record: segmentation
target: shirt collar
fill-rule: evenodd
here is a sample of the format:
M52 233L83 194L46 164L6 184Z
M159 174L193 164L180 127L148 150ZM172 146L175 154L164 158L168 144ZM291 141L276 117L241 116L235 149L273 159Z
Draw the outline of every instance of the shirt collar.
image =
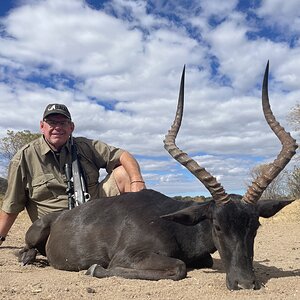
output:
M41 138L41 151L42 155L46 155L48 152L52 152L53 151L49 145L46 141L43 135ZM71 152L71 147L70 140L69 138L67 142L63 147L67 148L68 151Z

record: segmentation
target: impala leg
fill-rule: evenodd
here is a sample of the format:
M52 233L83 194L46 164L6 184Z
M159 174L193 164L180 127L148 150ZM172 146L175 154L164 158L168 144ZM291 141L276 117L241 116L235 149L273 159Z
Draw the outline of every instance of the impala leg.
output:
M212 256L208 253L198 258L193 261L191 261L187 263L187 267L192 268L200 269L203 268L212 268L213 264L213 260Z
M146 257L143 253L144 258L141 260L132 263L128 266L123 266L114 264L109 266L110 267L106 269L99 265L95 264L93 265L87 270L86 275L89 275L100 278L113 276L117 276L129 279L133 279L156 280L164 279L179 280L185 278L187 273L185 263L181 260L164 256L154 253L149 253Z
M19 257L19 261L24 265L26 265L34 262L38 252L43 255L46 256L45 246L47 242L50 231L50 227L52 222L58 217L61 212L56 213L52 213L43 217L43 218L37 220L31 225L26 233L25 239L26 245L23 249L21 249L18 255Z

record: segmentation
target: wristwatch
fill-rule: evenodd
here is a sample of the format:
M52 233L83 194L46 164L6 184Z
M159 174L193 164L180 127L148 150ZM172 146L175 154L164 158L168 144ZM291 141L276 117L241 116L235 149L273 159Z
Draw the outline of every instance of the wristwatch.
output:
M0 235L0 240L1 242L5 241L5 237Z

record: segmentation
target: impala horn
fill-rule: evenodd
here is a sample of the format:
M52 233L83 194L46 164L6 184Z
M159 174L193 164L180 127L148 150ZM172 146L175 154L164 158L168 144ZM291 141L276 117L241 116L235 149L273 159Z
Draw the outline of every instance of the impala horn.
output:
M289 162L296 152L297 146L296 142L291 136L276 120L274 116L270 107L268 93L268 84L269 64L269 60L268 62L265 71L263 82L262 93L262 105L265 118L270 127L276 135L280 141L282 145L282 150L274 161L264 170L262 174L255 179L251 186L249 186L247 191L242 200L247 203L256 204L262 194L268 186L275 178L285 167Z
M210 193L215 201L217 205L221 205L229 201L229 195L225 191L221 184L217 182L216 178L214 177L207 171L185 153L176 146L175 141L181 124L183 112L184 100L184 86L185 70L185 66L184 66L181 78L180 90L179 95L176 114L173 124L165 137L164 146L171 156L190 171L194 176L200 180Z

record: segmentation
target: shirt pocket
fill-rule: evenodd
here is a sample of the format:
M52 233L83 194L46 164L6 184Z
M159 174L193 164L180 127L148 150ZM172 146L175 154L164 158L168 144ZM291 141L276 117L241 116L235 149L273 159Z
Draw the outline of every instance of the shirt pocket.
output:
M42 175L35 177L32 181L32 198L36 201L42 201L48 199L52 199L56 197L58 193L59 194L58 190L60 190L59 186L61 185L54 176L53 174L42 174ZM65 194L65 190L61 190L64 192Z

